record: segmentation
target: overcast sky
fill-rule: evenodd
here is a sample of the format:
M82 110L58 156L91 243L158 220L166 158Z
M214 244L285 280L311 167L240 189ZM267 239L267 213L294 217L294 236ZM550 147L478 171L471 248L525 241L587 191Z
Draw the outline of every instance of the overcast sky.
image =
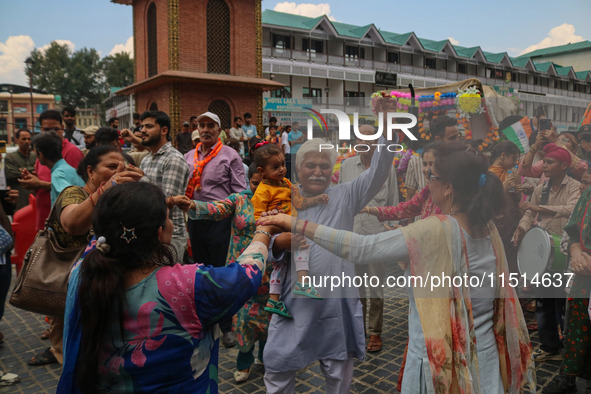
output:
M262 8L311 16L328 15L332 20L358 25L374 24L381 29L398 33L413 31L420 37L436 40L449 39L455 44L466 46L480 46L483 50L493 52L508 52L513 56L539 48L591 39L591 24L588 19L591 14L591 0L495 0L491 1L473 0L452 0L444 1L422 0L403 1L399 0L367 0L363 2L350 0L291 2L262 0ZM108 0L0 0L0 83L27 84L23 62L33 49L42 48L54 40L66 43L74 49L79 49L84 47L97 49L102 56L123 51L132 52L132 7L112 3ZM180 23L194 23L197 29L203 21L186 19Z

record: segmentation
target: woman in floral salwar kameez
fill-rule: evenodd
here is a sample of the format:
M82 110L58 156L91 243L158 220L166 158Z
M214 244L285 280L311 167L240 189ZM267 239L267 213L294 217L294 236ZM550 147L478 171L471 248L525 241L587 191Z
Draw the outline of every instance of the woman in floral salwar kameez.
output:
M148 183L138 182L111 187L98 201L93 218L93 229L97 238L94 250L88 250L80 265L73 269L68 289L66 312L64 368L57 393L154 392L218 393L218 365L219 329L216 323L236 313L257 291L267 259L271 228L258 227L251 242L236 262L225 267L214 267L197 264L185 265L175 264L170 247L173 225L169 218L164 195L158 187Z
M491 219L503 209L502 185L498 177L489 172L485 158L461 144L449 143L438 149L434 165L428 179L433 202L441 209L443 215L435 215L394 231L365 236L310 223L281 214L264 217L258 224L278 225L304 235L315 243L348 260L365 264L381 262L392 264L399 261L407 261L405 276L407 280L409 297L409 341L399 380L399 389L404 393L518 393L527 382L535 390L535 381L529 336L515 290L506 283L504 288L498 279L500 275L508 275L508 267L500 237ZM473 282L459 287L438 283L432 277L444 275L454 278L459 277L495 278L476 287Z
M254 214L254 209L251 199L258 185L262 179L256 168L256 164L252 163L248 170L249 187L242 192L230 194L225 200L206 202L190 200L184 196L177 196L172 198L172 202L184 209L189 208L188 213L190 220L221 220L232 217L231 234L231 240L228 251L226 265L234 263L250 243L256 229ZM235 380L239 383L248 380L250 369L255 360L254 353L255 343L259 343L258 356L259 362L263 363L263 352L267 337L268 328L271 314L265 311L264 308L269 298L269 280L273 265L268 263L263 273L263 277L257 292L238 312L234 318L234 329L237 339L238 353L234 375ZM280 253L283 248L289 248L291 240L288 233L274 237L271 243L269 262L274 260L273 251Z

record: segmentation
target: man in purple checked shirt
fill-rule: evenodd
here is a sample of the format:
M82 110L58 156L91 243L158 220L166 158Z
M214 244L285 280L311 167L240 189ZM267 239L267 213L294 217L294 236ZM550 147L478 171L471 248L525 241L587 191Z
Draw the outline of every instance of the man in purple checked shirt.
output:
M217 115L210 112L205 112L197 117L198 128L201 142L184 156L190 168L191 174L187 191L187 196L193 200L209 202L224 199L229 195L246 189L244 168L239 154L233 149L222 144L219 136L221 129L220 119ZM231 218L218 221L204 220L188 220L188 229L194 261L216 267L225 267L230 238L231 224ZM225 347L232 347L237 343L232 328L232 319L218 322L223 334L223 343Z

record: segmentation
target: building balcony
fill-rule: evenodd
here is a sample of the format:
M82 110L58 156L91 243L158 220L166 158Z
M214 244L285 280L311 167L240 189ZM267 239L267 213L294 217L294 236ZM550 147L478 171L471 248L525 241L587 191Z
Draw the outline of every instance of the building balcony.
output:
M358 80L362 82L371 82L366 75L353 78L346 78L342 72L332 73L329 67L333 66L339 69L360 69L368 71L379 71L395 73L415 77L420 77L443 83L459 81L471 78L477 78L484 84L492 86L506 86L504 79L490 78L470 74L397 63L390 63L382 60L353 58L340 55L327 54L268 47L263 47L263 59L269 59L287 60L292 61L292 67L282 66L264 67L264 72L272 71L282 74L290 74L317 77L323 77L335 79ZM591 101L591 94L536 85L529 83L510 81L509 87L521 91L537 94L567 97ZM312 71L314 64L322 67L322 71Z

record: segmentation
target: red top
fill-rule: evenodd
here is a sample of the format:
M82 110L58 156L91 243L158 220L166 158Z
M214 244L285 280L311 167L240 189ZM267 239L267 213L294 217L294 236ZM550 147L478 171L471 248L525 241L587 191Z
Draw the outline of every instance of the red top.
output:
M441 210L433 203L428 185L421 190L417 193L408 202L402 202L395 206L381 207L377 207L379 214L377 217L379 221L394 220L401 220L411 218L420 215L420 220L435 214L440 214Z

